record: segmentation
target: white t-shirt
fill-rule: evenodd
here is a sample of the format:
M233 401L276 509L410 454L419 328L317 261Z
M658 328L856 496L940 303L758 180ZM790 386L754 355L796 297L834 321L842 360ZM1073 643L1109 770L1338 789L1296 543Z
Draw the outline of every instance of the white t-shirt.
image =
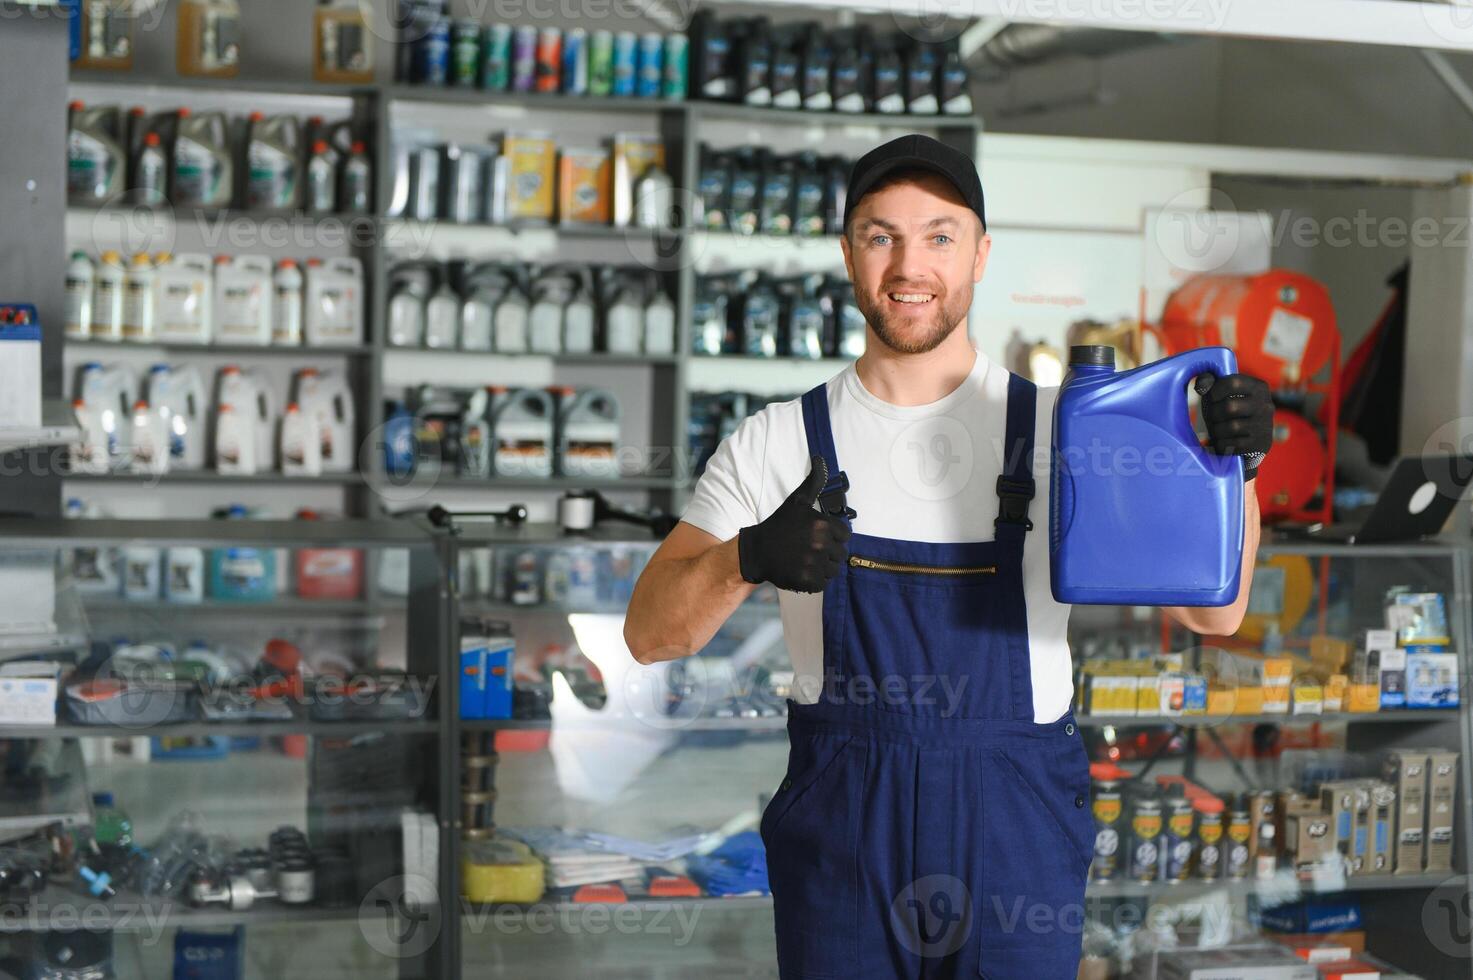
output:
M857 512L852 530L868 535L928 542L992 541L998 509L996 483L1004 461L1008 372L978 352L972 371L957 389L931 404L901 407L882 401L864 388L852 364L826 384L837 461L850 480L847 504ZM811 465L799 399L770 404L741 423L710 459L682 519L724 541L769 516L805 478ZM1070 606L1054 601L1050 585L1047 515L1052 414L1057 388L1039 388L1036 408L1033 468L1036 490L1028 512L1035 528L1026 534L1023 572L1031 656L1034 721L1047 724L1063 715L1073 699L1071 656L1065 639ZM822 594L779 593L785 639L795 672L794 701L813 702L820 691L823 674Z

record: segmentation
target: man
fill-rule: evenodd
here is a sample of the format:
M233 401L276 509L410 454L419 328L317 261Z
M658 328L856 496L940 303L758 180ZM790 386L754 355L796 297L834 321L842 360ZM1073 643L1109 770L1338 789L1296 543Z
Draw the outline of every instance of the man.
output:
M1072 669L1065 636L1069 610L1051 597L1046 530L1033 530L1035 488L1048 486L1050 425L1056 390L1042 391L980 355L963 325L990 251L980 180L965 154L913 134L883 145L858 160L849 185L841 249L868 330L865 356L802 399L769 406L741 424L714 454L679 525L654 555L631 597L624 635L635 658L645 664L695 654L760 582L775 584L795 673L788 772L762 816L783 978L987 977L991 980L1073 980L1079 959L1084 889L1094 841L1086 753L1071 713ZM1248 479L1271 443L1271 403L1264 383L1237 375L1215 379L1202 404L1213 452L1244 455ZM1232 634L1244 614L1258 538L1257 502L1248 491L1241 592L1230 607L1166 610L1197 633Z

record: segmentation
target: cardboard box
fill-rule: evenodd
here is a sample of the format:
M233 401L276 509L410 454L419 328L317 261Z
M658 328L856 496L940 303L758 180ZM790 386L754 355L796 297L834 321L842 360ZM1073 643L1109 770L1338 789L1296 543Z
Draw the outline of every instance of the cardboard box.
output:
M1309 683L1301 680L1292 687L1292 713L1296 715L1318 715L1323 713L1324 705L1324 698L1323 687L1317 683Z
M1406 706L1406 650L1397 648L1372 651L1372 658L1377 670L1381 710L1398 709Z
M1264 693L1261 685L1248 686L1244 685L1237 687L1235 710L1235 714L1254 715L1263 713L1263 701Z
M1288 657L1268 657L1262 661L1262 681L1263 697L1262 714L1286 714L1290 711L1291 689L1294 673L1293 659Z
M1318 945L1326 945L1349 950L1352 956L1365 953L1366 936L1363 930L1346 930L1320 933L1308 933L1272 934L1272 938L1290 947L1312 947Z
M1153 670L1134 677L1135 693L1134 713L1139 716L1155 717L1162 715L1162 700L1158 682L1159 675Z
M1319 679L1324 680L1335 674L1344 672L1350 657L1350 644L1341 639L1322 635L1311 636L1309 649L1313 672Z
M1457 768L1459 753L1435 750L1429 753L1427 764L1426 844L1424 868L1426 872L1451 872L1454 840L1454 826L1453 819L1456 807Z
M1347 930L1355 930L1361 927L1362 919L1358 901L1345 898L1314 898L1261 908L1258 914L1258 920L1263 929L1275 932L1297 934L1338 935Z
M602 148L565 148L560 151L558 175L558 219L561 224L584 225L609 225L612 219L612 167L609 150Z
M633 223L635 214L634 186L652 165L665 170L665 145L658 137L617 133L613 136L613 193L614 223L622 227Z
M1329 824L1329 845L1324 853L1338 852L1348 873L1354 868L1355 796L1359 785L1353 780L1324 781L1320 786L1320 807L1327 816Z
M1392 750L1387 756L1383 768L1386 781L1394 788L1397 801L1394 837L1393 873L1399 875L1421 874L1425 856L1425 809L1427 782L1426 776L1427 750L1405 749Z
M1330 944L1298 945L1292 948L1293 954L1309 963L1317 964L1342 962L1351 959L1353 953L1348 947Z
M505 137L502 156L508 161L506 212L508 221L551 222L555 214L556 146L552 139L542 134L526 133L522 134L508 133Z
M1276 866L1278 853L1277 842L1282 839L1277 836L1276 817L1276 797L1272 792L1260 791L1251 795L1249 808L1251 827L1249 846L1250 858L1253 863L1255 877Z
M1320 965L1320 977L1324 980L1380 980L1381 974L1379 968L1357 960L1348 960L1340 962Z
M1347 689L1346 711L1353 713L1372 713L1380 710L1380 688L1378 683L1350 683Z
M1368 818L1369 828L1369 844L1366 865L1367 874L1388 874L1392 871L1394 857L1393 844L1395 822L1396 790L1391 784L1378 780L1369 780L1370 802Z
M49 661L18 661L0 664L0 724L50 726L56 725L56 710L62 665Z
M1214 716L1220 716L1232 714L1236 709L1236 703L1237 689L1209 686L1207 697L1207 714Z
M1160 980L1317 980L1316 967L1299 960L1276 944L1264 944L1260 946L1207 949L1183 949L1158 952L1155 975Z
M1348 688L1349 684L1347 675L1342 673L1331 675L1324 688L1324 701L1323 708L1325 713L1337 713L1347 710Z
M1410 708L1450 708L1459 706L1459 670L1457 654L1425 652L1415 647L1407 650L1405 658L1405 705Z
M1332 817L1324 808L1320 799L1290 800L1284 811L1285 829L1284 845L1286 854L1295 871L1305 871L1319 864L1336 850L1336 832L1332 822Z
M1363 779L1355 780L1353 800L1354 804L1352 838L1350 854L1351 862L1351 874L1368 874L1371 799L1369 782Z

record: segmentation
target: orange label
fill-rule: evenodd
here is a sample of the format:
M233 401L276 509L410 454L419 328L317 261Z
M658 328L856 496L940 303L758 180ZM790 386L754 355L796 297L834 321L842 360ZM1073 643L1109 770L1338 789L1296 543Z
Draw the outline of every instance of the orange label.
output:
M1184 814L1179 814L1171 816L1168 823L1171 833L1177 836L1184 837L1189 836L1192 830L1193 822L1192 814L1189 812Z
M1137 837L1146 838L1154 837L1159 834L1162 828L1162 818L1158 815L1139 815L1133 818L1132 825L1133 831Z
M1221 824L1204 824L1200 829L1200 835L1203 842L1210 844L1216 843L1222 838L1222 828Z
M1097 799L1093 802L1093 812L1096 819L1104 823L1113 823L1119 819L1122 809L1122 802L1118 799Z

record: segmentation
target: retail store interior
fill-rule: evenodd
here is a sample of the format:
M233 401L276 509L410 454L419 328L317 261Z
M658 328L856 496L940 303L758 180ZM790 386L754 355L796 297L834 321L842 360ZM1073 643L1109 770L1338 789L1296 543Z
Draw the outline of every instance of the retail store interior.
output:
M1094 844L1079 922L1079 980L1473 980L1469 871L1473 719L1462 700L1473 562L1473 11L1465 0L995 2L566 0L0 0L0 548L0 980L780 977L761 819L785 780L794 676L774 586L760 585L697 656L645 665L632 658L622 628L636 580L682 513L717 446L751 415L830 380L866 352L866 328L840 250L846 184L855 161L889 138L923 132L976 161L993 246L966 325L979 354L1045 388L1069 383L1072 346L1111 347L1117 373L1218 346L1274 394L1274 444L1252 485L1264 523L1247 613L1234 636L1196 636L1148 605L1075 604L1069 619L1076 719L1089 755ZM1038 486L1033 534L1059 534L1058 488Z

